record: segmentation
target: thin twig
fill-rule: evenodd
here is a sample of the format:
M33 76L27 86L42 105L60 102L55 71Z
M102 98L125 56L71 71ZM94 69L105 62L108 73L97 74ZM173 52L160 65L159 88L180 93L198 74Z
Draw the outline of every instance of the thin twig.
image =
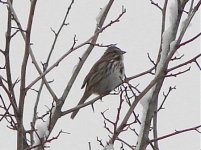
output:
M166 95L163 91L164 100L163 98L163 100L157 111L157 112L162 109L163 109L163 106L167 98L171 92L172 90L176 89L176 86L172 87L169 87L169 89Z
M195 130L196 132L198 128L201 128L201 125L199 125L194 127L181 130L178 130L174 132L160 137L150 140L149 139L149 143L151 143L155 141L159 141L160 140L165 139L172 136L183 133Z
M179 48L194 41L196 39L201 36L201 32L199 33L195 36L188 40L180 44L179 44L177 48Z
M168 73L176 69L180 68L193 62L197 63L196 62L196 61L200 56L201 58L201 54L198 54L198 55L187 61L178 65L168 69L167 70Z
M98 100L104 97L105 96L107 96L105 95L103 96L99 96L91 100L80 105L76 105L78 106L72 108L65 111L63 111L61 112L61 116L63 116L75 111L76 110L87 106L92 104Z
M31 3L29 15L26 31L25 40L25 47L23 59L21 67L21 74L20 91L19 102L18 107L19 107L18 111L19 115L17 117L18 128L17 141L17 149L20 150L24 149L25 148L23 143L26 138L24 137L23 128L23 123L24 107L25 103L26 89L25 91L26 83L26 79L27 67L29 55L30 43L31 32L33 20L35 9L35 5L36 7L37 0L33 0Z
M160 5L152 0L150 0L151 4L152 4L158 8L159 10L163 11L163 8L160 6L158 6Z
M176 73L171 73L165 76L168 77L177 77L177 76L185 73L189 71L190 71L191 67L188 67L188 68L182 71L180 71Z
M13 19L16 23L24 40L26 40L26 36L24 30L23 31L22 26L18 18L14 9L12 5L11 0L7 0L8 4L9 8L8 6L9 9L12 13ZM33 63L35 67L39 74L42 74L42 72L37 62L32 50L30 43L29 44L29 54L31 57ZM56 95L48 83L45 77L43 76L42 78L48 90L53 98L54 99L58 99ZM25 88L26 92L29 88Z

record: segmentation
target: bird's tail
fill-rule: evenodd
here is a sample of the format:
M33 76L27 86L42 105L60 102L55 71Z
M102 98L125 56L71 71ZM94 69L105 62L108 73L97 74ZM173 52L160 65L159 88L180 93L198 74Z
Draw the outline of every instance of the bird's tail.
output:
M86 100L91 94L87 92L85 92L82 97L77 106L83 104ZM77 114L79 110L80 109L76 109L71 115L71 119L75 119L74 118Z

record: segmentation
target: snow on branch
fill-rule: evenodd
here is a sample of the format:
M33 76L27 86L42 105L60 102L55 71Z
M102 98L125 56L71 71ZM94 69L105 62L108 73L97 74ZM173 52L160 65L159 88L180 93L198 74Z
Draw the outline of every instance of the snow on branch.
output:
M176 32L175 30L177 29L176 26L178 24L176 24L178 16L178 4L176 0L173 2L172 3L170 7L170 17L169 15L170 26L163 32L162 37L162 50L160 55L160 59L157 65L156 72L156 76L157 76L165 62L168 55L169 51L175 47L176 41L174 41Z
M170 51L175 47L176 43L175 39L178 27L178 22L177 24L178 16L178 4L177 0L175 0L171 3L170 10L170 15L169 20L170 24L168 28L166 28L164 32L162 34L162 41L161 46L160 57L159 61L156 66L156 70L155 77L161 76L160 75L162 70L164 69L167 58ZM148 114L149 110L154 109L156 109L155 106L150 106L150 100L152 99L154 91L156 86L153 86L142 99L140 102L142 104L143 108L143 110L141 122L141 127L140 131L136 148L136 150L138 150L142 149L142 146L144 142L143 140L146 140L145 137L147 137L146 132L147 134L146 129L150 127L144 123L148 120L147 119L149 120L149 116L153 116L150 114ZM153 108L150 108L151 107Z
M107 5L106 5L102 8L101 9L97 17L96 16L97 26L99 24L103 14L104 14L105 10L107 7Z
M107 144L104 148L103 150L114 150L113 144Z
M44 140L45 140L49 133L48 129L48 125L47 127L46 123L42 124L38 124L36 128L35 135L35 141L34 145L38 145L42 144Z

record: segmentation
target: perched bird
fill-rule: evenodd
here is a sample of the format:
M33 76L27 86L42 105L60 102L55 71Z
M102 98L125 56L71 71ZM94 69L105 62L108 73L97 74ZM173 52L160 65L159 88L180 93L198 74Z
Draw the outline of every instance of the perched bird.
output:
M107 48L105 52L102 56L93 66L85 78L81 88L84 88L86 84L86 86L85 91L81 99L78 104L78 105L82 104L86 101L88 97L94 94L102 95L109 94L109 92L113 90L122 83L124 75L124 70L123 55L126 51L123 51L119 48L115 46L111 46ZM73 119L76 115L78 113L79 109L77 109L72 113L71 118Z

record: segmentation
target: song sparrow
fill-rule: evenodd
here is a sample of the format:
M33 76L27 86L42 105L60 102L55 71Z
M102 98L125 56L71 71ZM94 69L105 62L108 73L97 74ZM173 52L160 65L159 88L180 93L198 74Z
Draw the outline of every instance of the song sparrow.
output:
M85 84L86 86L85 91L81 99L78 104L79 105L84 103L88 97L94 94L102 95L109 94L109 92L113 90L122 83L122 80L124 76L124 72L123 55L125 52L120 49L119 48L114 46L109 46L101 58L96 62L87 75L84 80L83 84L81 88L84 88ZM77 109L72 113L71 118L73 119L76 115L78 113L79 109Z

